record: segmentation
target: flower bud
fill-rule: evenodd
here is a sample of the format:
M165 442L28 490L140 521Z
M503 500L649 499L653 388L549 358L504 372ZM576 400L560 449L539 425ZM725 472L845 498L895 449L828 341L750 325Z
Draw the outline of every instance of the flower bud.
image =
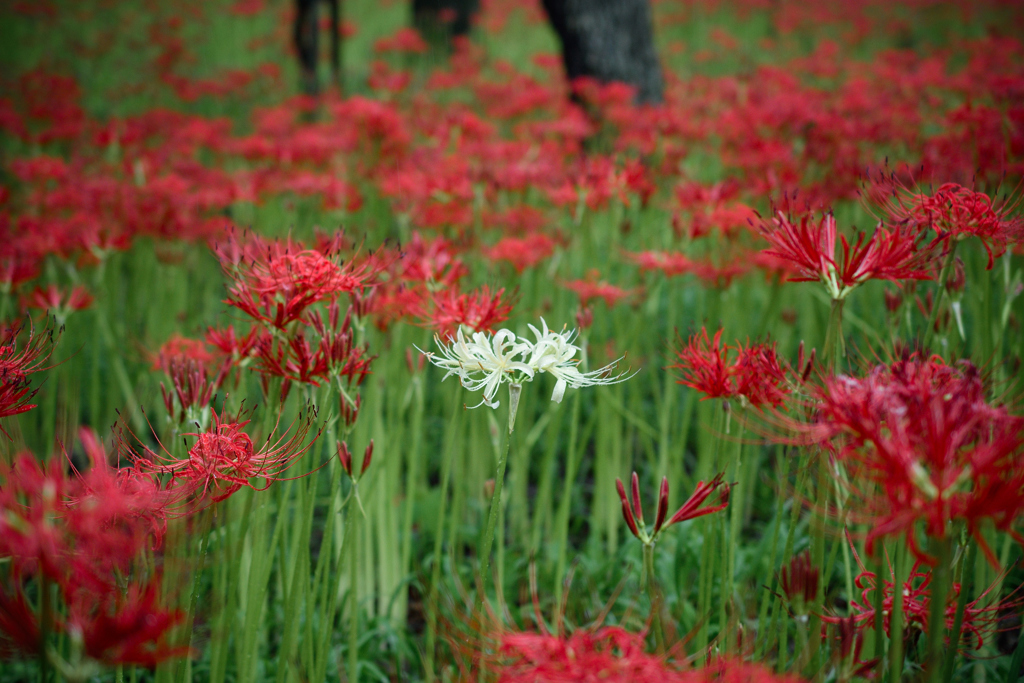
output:
M812 565L809 551L805 551L791 558L789 565L782 569L779 581L782 589L787 598L794 613L798 615L806 615L809 607L817 598L819 579L819 569Z

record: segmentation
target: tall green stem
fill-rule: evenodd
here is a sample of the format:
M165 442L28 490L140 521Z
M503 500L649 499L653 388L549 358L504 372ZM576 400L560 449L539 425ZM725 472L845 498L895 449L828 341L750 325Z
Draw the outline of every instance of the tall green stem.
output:
M573 407L571 420L565 477L563 484L563 492L558 511L557 544L558 557L556 568L556 604L562 604L563 579L566 568L568 547L568 527L577 466L577 449L578 429L580 413L580 392L576 392L573 397Z
M356 527L358 518L357 511L350 506L348 513L346 541L349 546L350 571L349 584L349 600L350 614L348 640L347 665L348 679L349 683L358 683L358 659L359 615L358 592L358 577L359 573L358 556L359 541Z
M928 323L925 329L922 345L924 349L929 349L935 333L936 323L938 319L938 315L946 293L946 283L950 271L954 262L956 247L958 243L954 238L950 244L949 250L943 263L938 282L939 286L930 314Z
M446 450L443 457L440 488L440 500L435 530L433 561L428 606L427 640L426 644L425 665L427 680L432 682L435 678L434 665L436 634L438 586L440 580L442 560L441 556L452 463L459 432L459 418L462 409L457 404L448 425Z
M510 385L509 415L508 432L504 436L504 444L497 465L494 489L491 497L489 514L481 549L481 589L476 601L477 609L482 608L487 586L490 578L490 554L493 543L495 529L497 522L503 485L515 415L521 389L520 385L514 383Z
M929 624L926 672L931 683L939 683L942 679L943 662L944 658L943 647L945 631L945 618L950 579L950 568L952 541L949 537L934 540L937 562L932 571L931 590L931 611ZM959 634L954 634L957 643Z
M967 602L970 598L973 588L974 567L977 555L977 543L968 537L968 546L966 554L960 565L961 587L957 602L953 628L950 634L950 645L946 651L942 677L944 681L951 681L962 635L961 631Z
M845 299L832 299L824 348L824 358L828 372L834 372L840 363L840 359L845 357L845 342L842 327L843 310Z
M657 581L654 568L654 543L644 543L643 548L643 567L642 584L641 591L645 586L649 596L651 607L652 624L655 634L658 654L665 653L665 642L661 611L662 607L661 593Z

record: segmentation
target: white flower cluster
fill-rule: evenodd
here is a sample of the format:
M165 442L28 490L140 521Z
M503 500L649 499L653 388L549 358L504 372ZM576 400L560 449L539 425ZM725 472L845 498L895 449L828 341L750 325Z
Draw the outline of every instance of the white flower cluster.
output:
M541 319L541 329L528 325L537 341L532 341L516 335L508 329L501 329L492 335L482 332L474 332L468 341L461 327L448 345L435 335L435 340L440 350L438 354L423 352L433 364L446 370L444 379L453 375L458 377L463 387L472 391L484 390L481 405L497 408L500 404L495 399L501 384L506 382L518 386L523 382L532 380L538 373L549 373L557 379L551 400L561 402L566 389L617 383L629 378L625 373L611 374L618 361L591 372L580 372L577 367L580 361L574 357L581 348L574 344L575 332L571 330L556 332L549 330L545 321Z

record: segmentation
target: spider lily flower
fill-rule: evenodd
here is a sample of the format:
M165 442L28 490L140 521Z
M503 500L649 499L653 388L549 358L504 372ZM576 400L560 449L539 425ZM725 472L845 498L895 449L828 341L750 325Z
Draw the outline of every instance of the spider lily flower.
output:
M522 360L533 348L529 343L518 340L515 334L509 330L502 329L492 335L481 332L474 332L468 341L460 326L451 345L445 345L437 335L435 341L440 349L440 354L424 352L431 363L447 371L442 380L450 376L457 376L462 386L471 391L483 391L483 398L477 406L484 405L496 409L500 404L495 398L502 383L520 384L524 381L532 380L536 372L535 368Z
M572 343L577 333L572 330L553 332L547 328L546 321L542 318L541 331L532 325L527 325L537 339L530 356L530 365L538 371L552 374L557 380L550 400L560 403L566 389L617 383L629 378L625 373L614 376L610 375L618 360L595 371L580 372L577 367L579 360L573 358L582 348Z
M779 584L794 612L799 615L806 615L809 608L817 597L820 575L819 569L812 564L809 550L792 557L788 565L781 570L779 578Z
M44 329L42 334L36 334L34 328L30 328L27 339L21 345L17 341L24 326L16 325L5 331L0 330L0 418L16 415L30 410L36 406L30 403L37 390L32 390L28 375L46 369L43 365L53 352L54 344L53 328ZM0 426L0 432L9 437L6 431Z
M548 373L556 377L556 385L552 394L552 401L561 402L566 389L617 383L629 378L624 375L609 376L617 361L592 372L580 372L577 367L579 360L574 357L582 349L573 343L575 331L552 332L542 318L541 329L528 325L537 340L534 342L518 337L509 329L502 329L490 336L483 332L474 332L468 342L461 326L449 346L435 335L435 340L441 350L440 354L423 352L433 364L446 370L445 380L448 376L458 376L463 386L471 391L483 390L484 395L480 404L495 408L500 404L494 399L502 382L519 385L534 378L537 373Z
M994 567L999 562L981 531L987 519L1024 545L1024 537L1013 528L1024 512L1024 418L986 401L982 372L965 360L952 367L937 357L925 359L914 357L873 368L865 377L831 376L811 395L818 410L815 423L802 428L815 442L829 441L849 473L853 513L858 521L869 525L867 544L870 552L879 538L904 535L918 560L931 565L936 561L919 548L916 541L919 524L931 538L946 539L963 523Z
M933 279L928 267L934 250L929 247L919 248L919 232L902 224L890 232L879 225L871 236L861 233L853 244L838 233L834 215L829 211L816 220L809 212L796 218L778 209L771 220L761 220L760 235L772 245L764 254L782 259L795 266L797 277L792 277L790 281L821 281L833 300L844 300L852 290L870 278L897 281L907 279ZM837 237L842 246L841 257L836 255Z
M646 545L653 545L662 531L674 524L717 512L728 506L730 485L723 482L723 476L721 472L708 482L699 482L690 498L669 518L667 518L669 487L667 478L663 478L660 486L656 518L652 527L648 530L644 521L642 507L639 496L639 479L637 473L633 471L629 498L621 479L616 479L616 486L622 505L623 517L632 534ZM719 487L723 487L716 504L705 505L710 497Z

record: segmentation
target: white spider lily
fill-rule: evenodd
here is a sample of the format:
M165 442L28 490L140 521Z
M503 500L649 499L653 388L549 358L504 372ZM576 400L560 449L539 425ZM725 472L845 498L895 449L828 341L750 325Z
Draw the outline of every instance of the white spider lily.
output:
M471 391L483 390L483 398L480 404L496 409L500 403L494 400L502 382L517 383L522 379L532 379L535 373L534 367L517 359L528 355L533 346L528 342L518 341L514 333L506 329L500 330L489 337L485 332L472 333L471 341L467 341L461 327L449 347L435 335L435 340L440 350L439 354L424 352L433 364L446 370L445 378L454 375L458 377L462 386Z
M611 377L611 372L619 361L617 360L595 371L583 373L578 370L579 359L574 358L580 347L573 344L575 332L571 330L556 332L550 331L542 317L542 329L539 330L532 325L528 325L537 340L534 344L529 363L536 371L550 373L557 380L550 400L560 403L567 388L580 388L590 386L612 384L624 381L629 377L624 373Z

